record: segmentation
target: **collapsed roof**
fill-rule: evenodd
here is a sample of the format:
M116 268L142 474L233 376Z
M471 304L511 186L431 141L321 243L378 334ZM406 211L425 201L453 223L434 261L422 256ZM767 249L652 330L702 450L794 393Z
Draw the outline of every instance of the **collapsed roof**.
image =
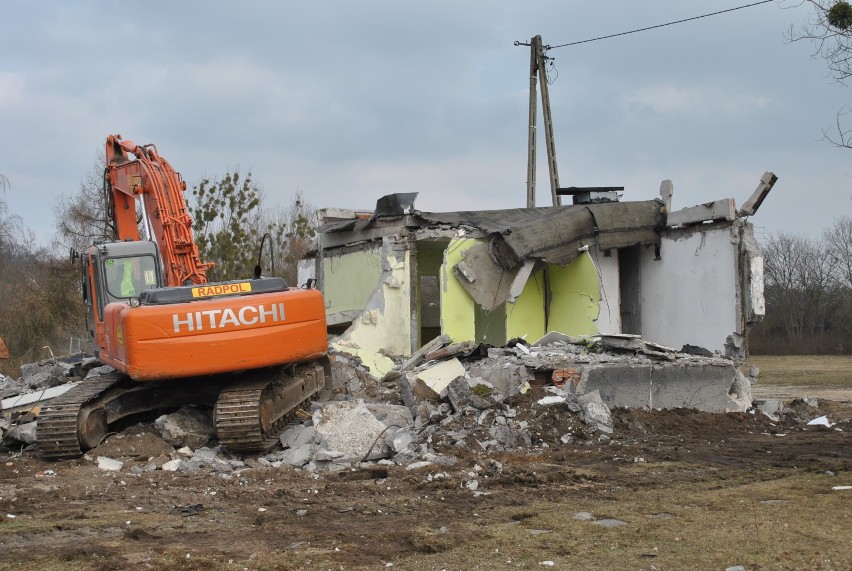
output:
M441 212L422 212L412 209L417 192L385 196L380 199L375 212L368 218L355 218L327 223L319 230L324 234L349 232L357 233L375 228L385 221L404 219L403 224L408 227L420 228L436 225L475 228L490 236L490 252L493 259L505 269L514 269L529 257L564 266L577 257L582 246L597 243L602 250L625 247L638 244L652 245L661 243L658 230L666 224L663 203L658 200L563 206L476 211Z

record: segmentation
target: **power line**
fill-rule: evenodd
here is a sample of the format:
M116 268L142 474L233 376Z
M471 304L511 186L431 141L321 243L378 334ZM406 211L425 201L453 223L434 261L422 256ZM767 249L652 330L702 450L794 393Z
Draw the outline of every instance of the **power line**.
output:
M668 26L726 13L775 1L776 0L764 0L724 10L671 22L633 30L599 37L552 46L544 46L545 50L571 46L621 36ZM517 41L515 45L521 45Z

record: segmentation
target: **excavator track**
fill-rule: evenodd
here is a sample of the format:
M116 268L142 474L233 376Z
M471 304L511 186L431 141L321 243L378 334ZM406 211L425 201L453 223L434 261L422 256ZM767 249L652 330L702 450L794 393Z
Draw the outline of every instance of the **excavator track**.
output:
M138 383L118 371L92 379L88 379L64 394L47 402L42 409L37 422L37 440L45 458L58 459L79 457L88 449L96 447L108 433L110 425L133 415L177 408L190 404L212 407L223 384L223 380L207 378L186 379L179 383L172 381Z
M94 400L122 380L123 376L119 374L109 374L85 381L62 395L48 402L42 409L37 422L37 440L44 457L48 459L60 459L80 457L83 453L84 441L89 437L98 437L94 434L85 435L89 423L81 423L81 413L85 414L85 405ZM96 425L100 424L97 419L93 419ZM96 431L101 427L97 426L93 429Z
M244 373L224 386L225 377L188 379L178 383L174 380L161 382L136 383L121 373L115 372L85 381L44 405L38 418L37 441L45 458L54 460L79 457L88 449L96 447L107 433L110 424L130 415L192 404L213 407L217 436L222 444L233 451L264 451L276 444L280 432L298 408L317 394L324 384L327 361L316 361L308 364L282 366Z
M234 451L255 452L268 450L278 442L278 436L297 409L312 398L323 387L325 375L322 364L313 363L305 365L280 367L267 370L251 380L241 379L223 388L216 403L214 418L218 440L227 448Z

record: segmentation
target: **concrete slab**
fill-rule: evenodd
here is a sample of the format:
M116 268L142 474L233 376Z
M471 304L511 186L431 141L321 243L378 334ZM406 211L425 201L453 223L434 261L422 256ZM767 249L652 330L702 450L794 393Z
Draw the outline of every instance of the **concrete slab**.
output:
M415 379L423 382L437 394L442 394L450 383L456 378L465 374L465 368L458 359L454 358L418 372Z
M728 396L736 377L734 364L722 362L718 364L695 363L637 364L601 364L586 367L577 386L572 388L573 393L579 395L598 390L603 401L607 406L638 407L647 407L655 409L694 408L709 412L722 412L744 410Z
M736 207L733 199L729 198L715 201L675 211L668 214L667 221L667 226L678 226L688 224L693 224L715 220L722 220L733 221L736 217Z

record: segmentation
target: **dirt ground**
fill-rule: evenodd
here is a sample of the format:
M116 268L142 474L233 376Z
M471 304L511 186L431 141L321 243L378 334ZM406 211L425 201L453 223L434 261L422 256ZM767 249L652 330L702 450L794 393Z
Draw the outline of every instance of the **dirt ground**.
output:
M513 403L535 436L532 448L510 454L485 455L474 444L462 451L436 440L434 448L459 456L458 466L411 469L385 465L318 475L292 469L264 467L248 458L249 467L224 473L203 468L195 474L152 471L133 476L128 469L171 450L148 424L135 425L108 439L90 454L122 459L126 464L120 473L101 470L89 459L48 463L29 451L0 454L0 569L545 569L726 569L740 564L745 569L851 569L852 559L849 532L852 528L851 491L841 488L852 484L852 403L821 400L816 408L800 401L790 404L791 412L775 422L761 413L713 414L687 410L662 411L614 410L615 430L607 439L590 432L568 414L537 406L535 392ZM823 413L835 424L829 428L804 424ZM559 438L568 432L574 436L566 445Z

